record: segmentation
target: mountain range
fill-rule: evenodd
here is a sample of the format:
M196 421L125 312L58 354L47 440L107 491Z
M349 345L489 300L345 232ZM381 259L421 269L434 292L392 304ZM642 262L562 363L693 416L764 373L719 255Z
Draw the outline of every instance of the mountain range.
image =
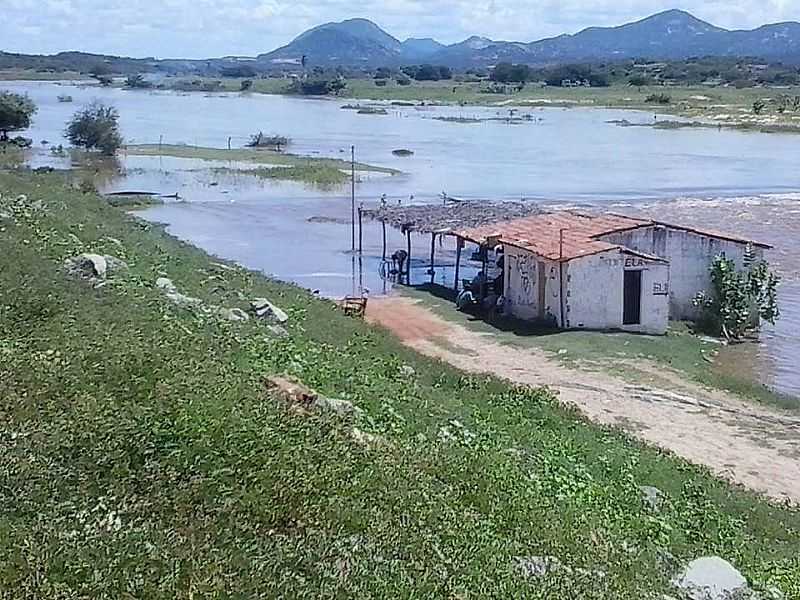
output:
M528 43L500 41L474 36L456 44L444 45L432 39L409 39L401 42L367 19L354 19L321 25L305 32L283 47L257 57L257 61L274 65L299 63L304 55L308 65L327 66L393 66L423 61L457 68L486 67L502 62L526 63L530 65L588 61L605 61L629 59L684 59L696 56L753 57L790 62L800 62L800 23L788 22L766 25L753 30L729 30L712 25L682 10L668 10L638 21L615 27L592 27L571 35L567 34Z

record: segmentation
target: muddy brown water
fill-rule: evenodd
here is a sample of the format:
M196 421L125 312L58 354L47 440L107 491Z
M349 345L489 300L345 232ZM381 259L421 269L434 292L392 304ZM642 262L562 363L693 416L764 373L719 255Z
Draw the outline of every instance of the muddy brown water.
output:
M96 98L113 104L120 110L123 135L131 143L181 143L219 147L241 147L256 130L290 136L292 152L345 159L352 144L360 161L401 170L401 175L362 174L357 187L358 202L374 202L385 193L389 202L436 202L441 192L470 199L531 200L550 206L597 206L734 232L776 245L770 257L785 279L780 291L783 316L776 326L767 328L759 345L748 347L741 363L751 365L756 377L781 391L800 396L800 378L792 363L800 354L800 247L796 235L800 221L800 136L699 129L667 130L617 127L607 121L623 118L633 122L652 122L652 113L591 109L531 108L518 111L531 119L514 125L491 119L508 115L508 107L387 107L388 115L363 115L339 108L348 100L319 100L233 93L212 95L119 90L51 82L4 82L0 88L29 94L40 108L27 135L36 141L31 165L69 166L69 158L53 158L49 145L63 143L64 124L75 109ZM232 162L125 156L123 152L117 167L98 181L103 191L137 190L180 195L182 202L170 202L141 213L146 218L165 223L171 232L211 252L327 295L340 296L368 288L372 294L388 293L392 285L381 276L381 232L377 224L365 224L362 257L351 256L350 203L348 188L320 189L297 183L262 181L244 174L215 175L209 167L245 167ZM431 280L427 272L431 238L418 237L413 246L414 282ZM438 249L434 281L452 285L453 247L447 242ZM388 231L389 252L406 246L399 233ZM413 150L414 156L398 157L392 151L401 147ZM457 123L436 117L478 119L479 123ZM74 103L59 103L59 94L73 95ZM467 265L461 276L471 275Z

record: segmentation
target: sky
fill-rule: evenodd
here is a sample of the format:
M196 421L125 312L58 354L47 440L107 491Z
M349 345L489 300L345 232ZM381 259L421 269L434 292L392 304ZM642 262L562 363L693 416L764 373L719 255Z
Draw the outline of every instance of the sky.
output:
M495 39L527 42L563 33L574 33L588 26L612 26L635 20L666 9L681 8L718 26L748 29L767 23L800 19L800 0L0 0L0 50L27 53L50 53L73 50L139 57L178 58L204 58L231 55L255 55L270 51L288 42L306 29L325 22L357 17L369 18L396 37L432 37L444 43L454 43L475 34Z

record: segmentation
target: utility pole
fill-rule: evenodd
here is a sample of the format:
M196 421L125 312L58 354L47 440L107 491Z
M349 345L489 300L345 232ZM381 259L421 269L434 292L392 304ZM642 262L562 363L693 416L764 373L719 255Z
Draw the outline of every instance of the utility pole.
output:
M356 245L355 236L356 238L355 229L356 210L355 205L355 147L353 144L351 147L351 225L352 223L351 232L351 251L355 254Z

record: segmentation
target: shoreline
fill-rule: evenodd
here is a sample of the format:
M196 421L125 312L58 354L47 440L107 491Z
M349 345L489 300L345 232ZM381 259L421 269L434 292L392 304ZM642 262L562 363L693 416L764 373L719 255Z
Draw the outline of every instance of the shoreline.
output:
M183 94L257 94L283 96L340 102L371 102L405 107L414 106L469 107L493 109L572 109L587 108L632 111L669 115L689 120L683 127L705 127L774 134L800 134L800 112L780 110L771 106L783 97L800 96L800 87L774 88L735 88L695 86L653 86L638 88L616 85L604 88L541 88L529 87L515 94L483 94L479 84L454 82L415 83L410 86L375 87L370 79L347 80L348 86L341 96L300 96L286 93L287 79L255 79L252 89L240 91L241 79L192 78L201 81L217 81L222 85L216 90L182 90L177 86L188 78L165 78L166 83L152 89L128 90L137 93L166 91ZM0 88L5 84L41 83L100 86L92 80L64 80L30 77L20 79L0 79ZM656 92L670 96L670 103L647 103L647 96ZM764 102L766 112L755 114L752 107L756 101ZM115 83L112 88L127 89L120 83ZM503 99L491 101L493 95Z

